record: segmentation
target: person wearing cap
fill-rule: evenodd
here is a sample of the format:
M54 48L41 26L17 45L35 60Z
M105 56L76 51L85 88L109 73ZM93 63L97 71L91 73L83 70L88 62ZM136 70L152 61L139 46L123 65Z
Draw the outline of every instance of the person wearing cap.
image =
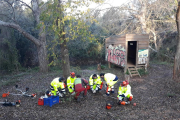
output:
M86 97L87 91L87 87L86 86L88 85L88 81L80 77L82 76L78 75L77 76L77 77L74 82L75 91L76 93L74 98L79 101L79 99L78 99L81 92L84 92L83 96Z
M71 72L69 77L67 79L67 86L70 93L73 93L74 91L74 80L76 79L75 72Z
M111 91L111 93L114 93L114 84L118 81L118 77L115 75L111 73L108 73L104 74L106 73L102 73L101 72L100 77L106 81L106 95L109 96Z
M96 74L92 74L89 79L89 81L90 89L91 89L93 93L95 93L100 90L102 89L103 83L101 80L100 76Z
M128 82L127 80L125 81L124 81L120 84L118 92L118 96L117 97L119 100L118 104L122 105L129 104L131 103L129 102L133 99L133 95L131 93L131 87ZM125 102L125 98L127 98L127 99Z
M61 97L63 97L64 93L65 95L66 93L64 85L65 80L64 77L58 77L54 79L53 79L51 83L50 84L51 94L55 96L58 95Z

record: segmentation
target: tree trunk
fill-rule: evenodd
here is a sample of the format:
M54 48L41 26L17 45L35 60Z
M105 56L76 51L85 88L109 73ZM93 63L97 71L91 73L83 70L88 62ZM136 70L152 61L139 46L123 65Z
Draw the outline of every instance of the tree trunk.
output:
M146 16L145 18L146 10L147 8L146 3L141 1L140 4L141 2L141 6L140 15L139 13L138 18L141 24L141 29L143 34L146 34L147 32L146 27L147 29L146 22Z
M180 78L180 2L178 2L178 7L176 15L176 20L178 35L178 43L175 56L174 63L173 78L173 79Z
M64 25L63 23L59 23L58 20L62 21L63 13L61 9L58 9L59 10L60 18L57 18L56 24L59 29L60 29L60 33L59 38L61 45L60 43L61 57L62 60L61 61L63 73L63 75L65 78L66 79L67 79L70 73L70 68L69 55L67 45L67 41L65 39L65 34L63 34L65 30L64 29ZM58 7L60 8L61 6L61 0L59 0L59 2Z
M48 67L49 69L48 64L47 56L46 45L46 37L45 33L42 33L39 37L40 41L41 39L41 43L38 47L37 45L38 54L39 64L40 72L48 72Z
M61 55L62 63L61 61L62 65L63 75L65 78L66 79L67 79L70 73L70 68L69 55L67 47L67 44L65 40L60 46L61 48Z
M40 20L40 16L41 12L39 7L40 1L41 0L32 0L31 2L33 11L36 11L34 12L33 13L36 23L36 25L37 25L41 24L38 35L38 39L40 40L40 44L41 45L37 46L38 54L39 64L40 72L48 72L48 67L49 69L48 64L47 56L46 45L46 35L45 26L43 22L41 21Z

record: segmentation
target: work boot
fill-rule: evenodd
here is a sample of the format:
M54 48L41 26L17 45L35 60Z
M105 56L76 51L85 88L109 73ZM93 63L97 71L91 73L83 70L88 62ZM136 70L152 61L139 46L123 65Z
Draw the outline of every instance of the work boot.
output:
M77 102L81 102L80 101L82 97L82 91L77 98Z
M114 94L114 91L111 91L112 94Z

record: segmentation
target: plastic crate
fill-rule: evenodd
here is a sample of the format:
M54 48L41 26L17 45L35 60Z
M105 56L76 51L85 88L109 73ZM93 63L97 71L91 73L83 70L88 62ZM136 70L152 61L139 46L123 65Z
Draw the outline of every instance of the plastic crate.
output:
M52 107L52 105L59 103L59 96L51 96L47 98L44 98L44 105L46 105Z

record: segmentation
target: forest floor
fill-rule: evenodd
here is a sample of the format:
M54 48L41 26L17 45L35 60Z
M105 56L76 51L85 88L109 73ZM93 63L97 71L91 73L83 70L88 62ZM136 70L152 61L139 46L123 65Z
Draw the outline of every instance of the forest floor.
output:
M37 72L25 72L17 73L13 75L5 75L0 78L0 83L11 81L18 81L16 82L11 82L7 85L3 85L0 89L0 94L8 92L12 93L16 93L15 84L18 84L19 89L25 90L26 87L29 87L29 93L37 93L37 98L33 99L29 97L21 96L16 96L10 95L6 98L4 98L0 97L0 102L2 102L6 99L9 101L21 100L21 104L19 107L9 106L0 106L0 119L3 120L51 120L55 120L59 119L64 120L95 120L93 119L102 120L116 120L120 119L133 120L173 120L180 119L180 83L172 79L172 75L173 67L168 65L150 64L147 75L140 77L142 78L136 77L130 78L130 84L132 89L132 93L134 97L131 104L123 106L121 105L117 105L117 100L116 98L119 85L118 82L115 86L115 94L111 94L108 98L104 95L105 91L103 90L100 92L102 93L92 94L89 90L86 99L82 99L79 103L74 100L70 99L66 99L58 104L53 105L52 107L46 106L40 106L37 104L40 97L44 94L47 89L49 89L49 85L53 78L58 77L62 75L62 71L52 71L46 74L44 74ZM89 76L94 73L107 72L113 73L117 75L120 81L124 80L124 76L123 72L121 68L114 67L110 69L105 69L101 71L97 71L95 67L90 67L85 69L79 69L75 71L88 80ZM109 110L105 109L106 103L109 101L115 105ZM136 106L133 106L133 102L137 104Z

